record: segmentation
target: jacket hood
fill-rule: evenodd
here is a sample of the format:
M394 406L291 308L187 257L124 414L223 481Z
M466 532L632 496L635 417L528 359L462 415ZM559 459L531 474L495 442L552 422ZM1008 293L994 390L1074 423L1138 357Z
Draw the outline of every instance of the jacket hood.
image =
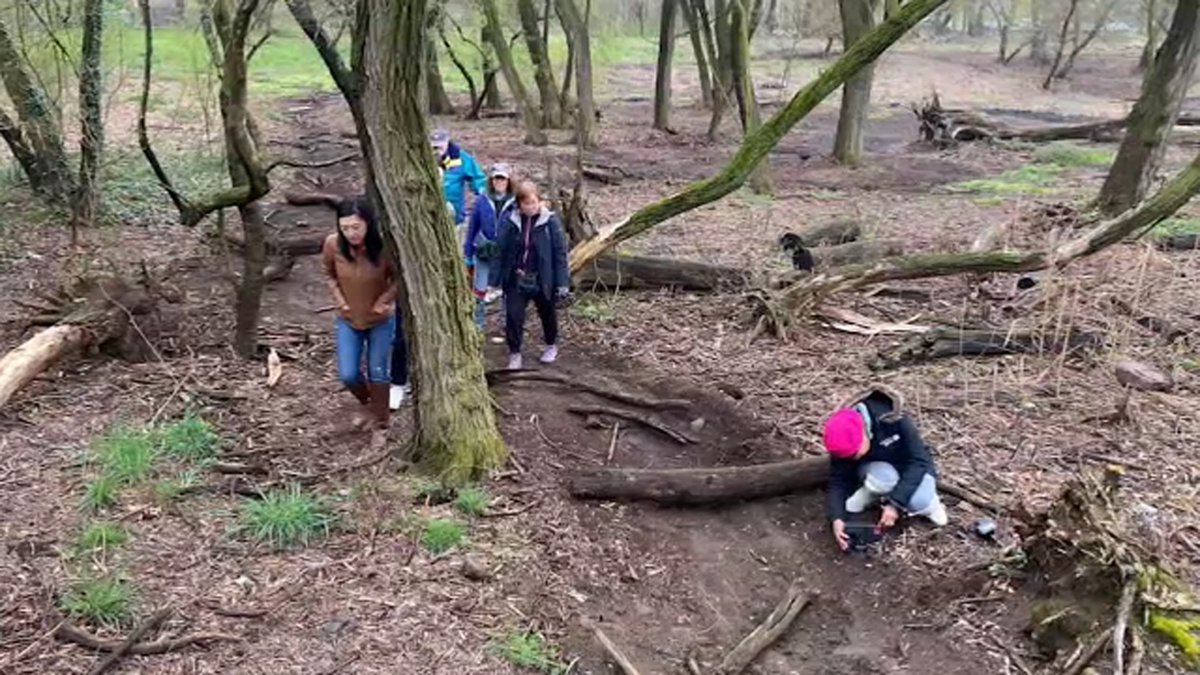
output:
M540 227L546 224L554 213L544 206L542 206L534 224L535 227ZM522 214L519 207L510 210L509 219L513 223L520 229L522 222Z
M893 421L901 416L903 409L903 403L902 396L895 390L881 384L872 384L867 388L858 392L844 400L838 408L849 408L864 403L870 411L882 421Z

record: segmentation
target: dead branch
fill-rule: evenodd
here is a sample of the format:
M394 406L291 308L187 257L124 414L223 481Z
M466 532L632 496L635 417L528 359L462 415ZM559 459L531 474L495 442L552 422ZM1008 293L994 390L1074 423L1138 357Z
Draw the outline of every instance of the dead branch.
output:
M798 580L792 582L785 596L766 619L739 643L723 660L716 670L716 675L738 675L756 659L758 655L776 641L790 626L802 610L810 603L812 596L804 592Z
M241 642L243 638L236 636L218 633L198 633L180 638L170 639L163 638L152 642L141 642L130 646L126 653L136 655L155 655L177 651L193 645L204 645L215 642ZM82 629L65 621L55 632L55 638L77 644L91 650L105 652L114 652L122 646L123 641L103 640Z
M236 607L225 607L214 601L202 601L198 604L205 608L220 616L235 618L261 618L267 615L271 609L244 608Z
M986 498L971 488L940 478L937 482L937 489L941 492L971 504L983 510L995 513L1005 513L1008 509Z
M92 668L88 675L100 675L113 666L137 643L147 634L154 630L168 618L174 611L170 608L165 608L157 611L133 630L125 640L121 641L117 648L112 651Z
M1128 581L1123 589L1117 608L1117 616L1113 631L1112 643L1114 668L1113 675L1125 675L1125 656L1124 652L1126 636L1130 618L1137 593L1137 580L1135 578Z
M595 637L605 650L614 663L618 666L624 675L640 675L639 671L624 654L597 625L593 630Z
M963 356L990 356L1035 353L1045 353L1068 354L1095 349L1102 344L1102 338L1098 335L1071 328L1064 337L1052 334L1045 335L1035 331L948 328L941 327L911 338L897 347L880 351L872 365L877 368L885 369L944 358Z
M574 388L605 398L619 402L653 409L690 408L691 402L685 399L659 399L634 393L607 385L553 372L530 370L489 370L486 374L488 385L493 386L506 382L529 381L538 381L554 383Z
M268 173L279 166L285 166L291 168L297 168L312 169L325 168L356 159L360 158L360 153L356 151L325 160L315 161L308 161L286 158L279 158L268 164L266 170Z
M654 416L635 411L616 408L607 406L591 405L576 405L568 407L569 412L581 415L605 415L635 422L659 432L678 443L682 445L697 443L696 439L672 428Z
M645 500L667 505L706 505L777 496L824 485L829 475L829 461L823 457L809 458L749 466L690 469L636 469L606 468L588 469L577 473L569 479L568 490L573 497L584 499L621 500Z
M1105 630L1088 645L1074 662L1067 664L1061 675L1080 675L1091 662L1095 659L1108 643L1114 631L1110 628Z
M685 290L704 291L744 288L752 274L746 269L678 259L644 256L604 255L591 261L575 274L575 282L580 287L598 286L607 289L657 288L672 287Z

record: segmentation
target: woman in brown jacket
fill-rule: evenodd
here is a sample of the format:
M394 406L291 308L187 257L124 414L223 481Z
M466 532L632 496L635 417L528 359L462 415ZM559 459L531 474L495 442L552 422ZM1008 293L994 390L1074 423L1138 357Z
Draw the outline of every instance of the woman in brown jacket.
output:
M338 208L337 232L325 240L322 253L323 264L338 312L335 331L338 374L341 381L366 409L354 422L359 428L370 419L380 428L386 428L389 416L390 371L393 339L396 330L395 303L396 294L395 277L391 264L384 254L383 243L373 208L366 196L343 201ZM366 379L361 370L364 352L367 366Z

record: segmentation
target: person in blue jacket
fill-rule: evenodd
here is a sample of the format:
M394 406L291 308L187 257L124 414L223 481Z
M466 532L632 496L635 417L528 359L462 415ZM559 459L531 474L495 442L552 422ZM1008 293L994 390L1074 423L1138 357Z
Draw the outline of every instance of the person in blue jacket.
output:
M453 210L455 224L460 226L465 223L467 216L467 190L476 195L482 195L486 189L487 177L473 156L451 140L449 132L444 129L437 129L430 134L430 143L437 155L438 164L442 171L444 197Z
M482 331L485 326L485 311L490 272L499 255L498 234L500 220L507 216L506 212L514 203L514 194L511 181L511 167L505 163L496 163L491 167L486 192L475 200L464 241L463 251L467 266L473 270L473 291L477 297L474 317L477 327Z
M489 285L503 291L507 343L509 351L508 369L519 370L522 366L521 350L527 304L532 301L535 305L543 327L545 346L540 361L546 364L553 363L558 358L558 326L556 300L568 298L570 291L570 279L567 258L566 236L559 218L542 204L537 188L532 182L524 181L516 186L516 208L508 209L508 217L503 219L498 237L499 256L489 273Z

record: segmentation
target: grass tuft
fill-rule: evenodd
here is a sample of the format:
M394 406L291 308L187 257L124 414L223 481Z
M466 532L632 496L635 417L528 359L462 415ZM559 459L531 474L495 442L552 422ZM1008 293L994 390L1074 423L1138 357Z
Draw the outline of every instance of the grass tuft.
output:
M540 633L532 632L511 632L492 642L489 647L494 654L516 666L554 675L565 672L566 665L556 657L555 650Z
M277 550L298 544L306 545L312 540L327 535L334 519L321 502L313 496L303 493L298 485L293 485L288 488L273 490L264 495L262 499L246 500L243 504L241 516L241 529L258 542L266 542Z
M161 430L161 444L165 453L178 459L201 462L212 459L216 454L220 446L221 438L209 423L203 419L189 413L182 418L168 425Z
M187 470L172 478L159 481L154 485L154 493L159 502L164 503L172 502L180 498L186 490L200 484L200 476L195 470Z
M1035 153L1036 162L1067 168L1105 168L1111 165L1115 157L1115 153L1109 149L1082 146L1069 143L1056 143L1038 149Z
M121 427L111 430L94 442L94 458L101 468L103 475L111 478L121 485L130 485L145 479L150 473L157 455L157 450L154 435L145 430Z
M128 624L132 616L133 592L124 580L113 578L102 579L82 578L74 581L61 601L61 609L75 619L84 620L99 626L114 628L123 626Z
M96 522L86 526L80 537L79 546L80 551L97 551L106 552L125 543L128 538L128 533L120 523L106 522Z
M486 511L490 500L485 491L480 488L470 487L459 491L455 501L455 506L458 511L469 517L477 517L483 515Z
M574 316L601 323L609 323L615 319L615 313L609 298L595 294L588 293L580 296L571 306L569 311Z
M448 519L430 519L425 524L421 539L421 543L427 550L436 555L443 553L460 546L465 538L466 532L465 527L457 521Z
M83 507L86 511L94 513L110 507L116 504L119 490L119 485L116 479L107 475L102 475L97 477L86 486L83 502Z
M1009 171L992 178L965 181L951 185L948 189L953 192L988 195L1042 195L1052 193L1051 183L1061 174L1063 167L1055 164L1033 164Z

